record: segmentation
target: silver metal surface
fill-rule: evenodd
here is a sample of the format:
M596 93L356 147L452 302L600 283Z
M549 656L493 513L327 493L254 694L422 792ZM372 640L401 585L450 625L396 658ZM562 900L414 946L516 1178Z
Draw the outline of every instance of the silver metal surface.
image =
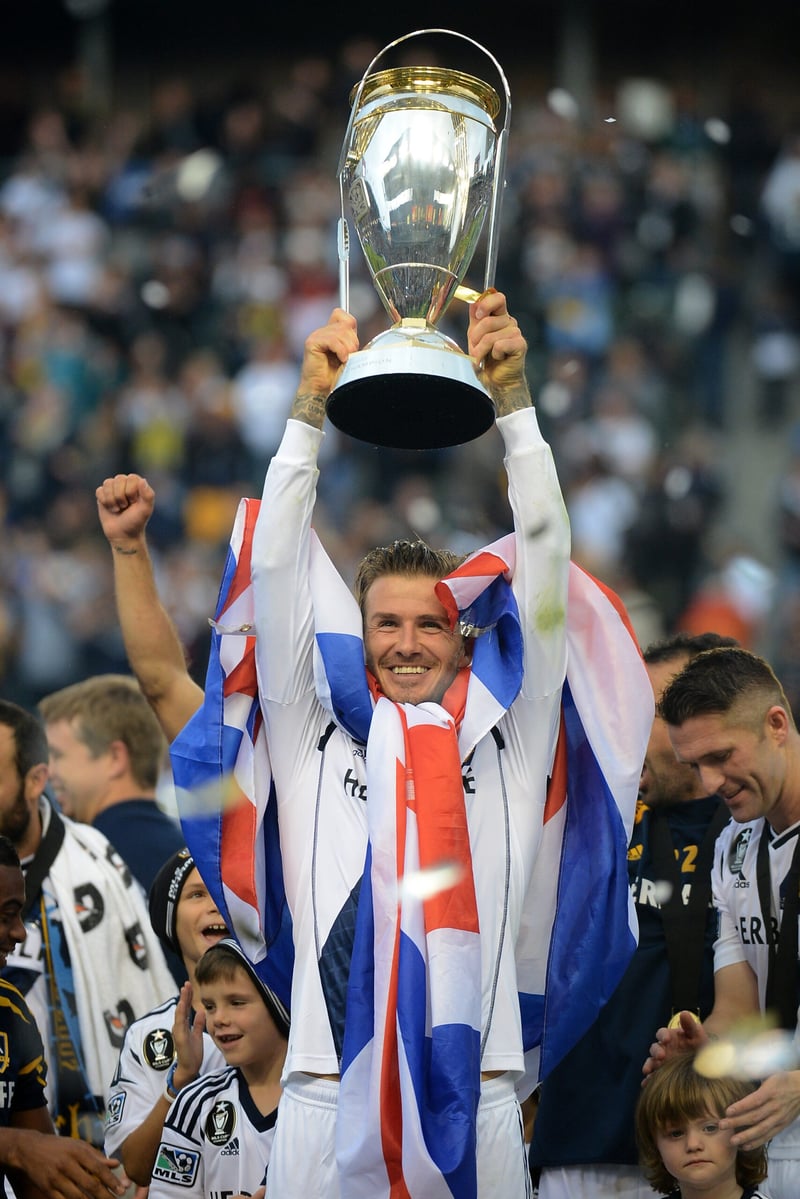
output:
M422 30L397 40L375 57L352 94L351 114L338 168L342 215L339 229L340 303L347 309L349 264L343 233L350 219L377 292L392 323L393 340L381 335L360 351L357 362L344 371L328 402L328 416L341 430L377 444L419 448L460 443L482 434L493 420L493 408L466 354L435 328L455 295L465 291L462 284L489 218L485 288L493 285L505 141L511 111L507 82L495 60L477 43L471 42L494 62L502 83L503 99L489 83L459 70L438 66L406 66L374 71L378 58L406 39L432 33L464 38L447 30ZM401 417L426 425L426 404L432 404L430 428L394 430ZM404 412L400 406L410 387L422 398ZM374 412L369 388L386 413ZM504 108L506 120L499 131L495 121Z

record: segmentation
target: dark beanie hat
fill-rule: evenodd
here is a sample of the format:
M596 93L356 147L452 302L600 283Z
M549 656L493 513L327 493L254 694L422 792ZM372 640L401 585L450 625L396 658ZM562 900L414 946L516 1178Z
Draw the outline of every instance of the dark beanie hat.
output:
M224 947L235 954L263 997L266 1006L279 1033L288 1040L290 1023L290 1014L287 1008L271 988L260 978L251 962L237 941L230 937L225 937L205 952L209 954L222 947Z
M162 866L153 880L148 895L148 903L151 925L163 946L181 956L181 952L176 933L177 909L178 901L184 885L195 864L193 857L187 848L183 848L172 855Z

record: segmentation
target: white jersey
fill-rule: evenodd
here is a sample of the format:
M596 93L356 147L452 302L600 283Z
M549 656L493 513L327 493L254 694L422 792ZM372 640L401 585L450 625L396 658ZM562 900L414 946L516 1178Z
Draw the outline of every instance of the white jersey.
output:
M166 1118L149 1189L149 1199L219 1199L223 1196L251 1194L265 1182L274 1131L277 1109L263 1116L254 1103L243 1076L237 1068L229 1067L222 1071L203 1076L180 1090Z
M295 1072L338 1073L348 962L341 949L354 913L367 842L365 748L335 726L315 693L313 662L314 620L307 565L321 432L301 422L289 420L282 444L268 470L252 554L261 707L267 724L271 761L278 799L284 881L292 918L296 949L291 1002L292 1017L284 1079ZM524 639L525 669L522 691L496 727L472 745L460 746L482 945L482 1070L524 1070L514 950L542 831L547 779L556 743L566 659L565 611L569 557L569 528L550 450L542 439L533 409L525 409L496 421L506 445L506 467L517 536L516 564L512 584L519 608ZM547 872L555 872L558 863L547 863Z
M800 832L800 823L776 836L762 818L749 824L729 823L717 839L712 877L713 900L718 913L718 935L714 947L714 972L737 962L747 962L757 977L760 1009L765 1010L769 955L767 933L757 885L757 862L759 842L763 832L770 837L769 850L772 910L769 916L774 929L779 926L781 906L781 886L788 872ZM800 1119L796 1119L791 1125L769 1143L769 1159L800 1159Z
M175 996L132 1024L125 1034L118 1065L111 1083L106 1109L104 1149L108 1156L118 1156L120 1148L130 1134L141 1125L165 1092L166 1076L175 1056L175 1046L172 1032L178 1000ZM201 1075L226 1069L225 1059L208 1033L204 1031Z

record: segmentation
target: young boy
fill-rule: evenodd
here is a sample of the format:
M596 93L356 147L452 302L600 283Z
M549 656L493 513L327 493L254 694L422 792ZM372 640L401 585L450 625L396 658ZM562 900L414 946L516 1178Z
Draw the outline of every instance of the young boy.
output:
M251 1195L264 1186L281 1090L280 1081L285 1057L289 1027L289 1014L274 994L260 981L237 943L227 937L205 953L195 968L195 985L206 1020L206 1028L227 1062L226 1070L202 1076L180 1090L167 1115L150 1185L149 1199L206 1199L221 1195Z
M226 1061L204 1029L206 1020L193 993L195 966L205 952L227 934L226 926L207 890L187 848L173 854L155 875L148 898L150 921L165 950L181 957L188 978L179 995L173 995L127 1028L106 1106L105 1151L121 1158L128 1176L143 1187L149 1183L167 1111L179 1088L202 1074L225 1068Z
M695 1071L693 1054L684 1053L665 1062L648 1080L639 1098L636 1114L636 1131L642 1170L655 1191L669 1195L669 1199L766 1199L756 1187L767 1175L765 1148L745 1150L730 1144L735 1130L719 1128L727 1107L753 1091L754 1084L732 1078L706 1078Z

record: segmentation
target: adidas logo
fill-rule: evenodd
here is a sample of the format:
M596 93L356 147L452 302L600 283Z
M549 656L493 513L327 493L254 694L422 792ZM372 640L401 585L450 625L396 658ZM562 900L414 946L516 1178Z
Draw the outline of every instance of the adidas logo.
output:
M220 1156L232 1156L230 1155L238 1156L240 1152L238 1138L234 1137L231 1141L224 1146L220 1151Z

